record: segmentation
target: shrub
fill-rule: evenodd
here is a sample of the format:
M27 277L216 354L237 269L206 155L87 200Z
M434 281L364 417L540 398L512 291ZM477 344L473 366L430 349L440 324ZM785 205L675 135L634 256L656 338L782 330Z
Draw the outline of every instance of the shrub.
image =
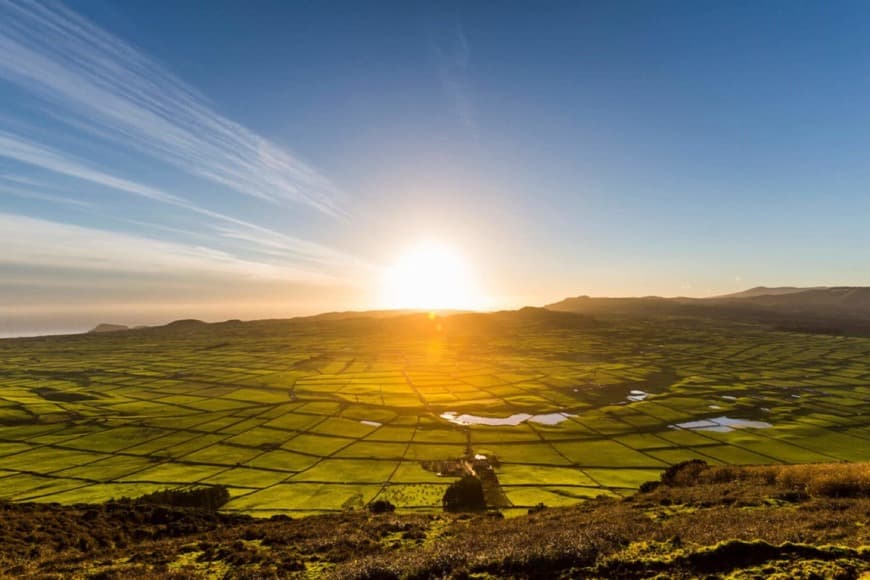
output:
M178 507L188 507L201 509L209 511L215 511L230 500L229 490L224 486L209 486L205 487L182 489L167 489L144 495L134 500L134 503L160 505Z
M545 510L546 506L543 502L539 502L539 503L532 507L528 509L528 514L534 514Z
M395 505L390 502L386 500L378 500L369 504L369 511L374 514L391 513L395 511Z
M840 463L838 464L817 464L797 465L781 467L775 481L781 486L791 490L816 496L829 497L870 497L870 463Z
M696 481L696 483L730 483L742 479L751 479L755 474L751 469L747 470L740 467L728 465L723 465L711 470L705 470L702 481ZM696 475L701 476L700 471L696 471Z
M708 469L708 465L705 461L698 459L694 459L670 466L661 476L661 483L673 487L690 486L698 483L699 477L702 472Z
M486 509L486 504L482 485L479 479L471 475L467 475L450 485L446 491L442 499L444 511L453 512L481 511Z
M646 481L641 484L639 488L639 493L650 493L656 489L661 485L661 481Z
M703 467L687 462L672 467L662 475L662 481L673 486L685 486L693 483L727 483L739 481L765 486L776 486L785 490L779 497L793 501L799 501L810 495L818 497L870 497L870 463L834 463L789 465L733 466L728 465Z

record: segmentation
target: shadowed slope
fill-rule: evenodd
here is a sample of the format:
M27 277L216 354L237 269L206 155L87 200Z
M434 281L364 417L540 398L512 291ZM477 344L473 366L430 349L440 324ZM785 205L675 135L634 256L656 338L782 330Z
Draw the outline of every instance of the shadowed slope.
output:
M194 578L218 575L231 578L262 577L402 578L463 577L468 574L518 578L550 578L597 577L618 578L724 576L729 574L856 578L870 570L870 532L864 524L870 517L868 464L828 464L782 467L710 467L694 462L673 469L655 490L623 499L601 498L568 508L542 509L531 515L505 520L488 515L440 514L417 515L389 514L374 515L361 511L292 520L284 516L258 519L131 503L68 506L0 503L0 529L6 530L0 548L0 568L5 574L57 577L88 573L104 577ZM841 489L852 490L842 498Z

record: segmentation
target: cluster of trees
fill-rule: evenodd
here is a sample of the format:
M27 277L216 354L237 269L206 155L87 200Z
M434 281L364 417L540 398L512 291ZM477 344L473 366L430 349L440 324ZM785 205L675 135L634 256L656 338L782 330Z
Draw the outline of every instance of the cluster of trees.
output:
M483 511L487 508L482 484L479 478L469 475L465 475L462 479L458 480L449 486L442 499L444 511L453 512Z
M212 486L182 489L167 489L147 494L135 499L134 503L203 509L209 511L216 511L230 500L230 495L228 490L224 485Z

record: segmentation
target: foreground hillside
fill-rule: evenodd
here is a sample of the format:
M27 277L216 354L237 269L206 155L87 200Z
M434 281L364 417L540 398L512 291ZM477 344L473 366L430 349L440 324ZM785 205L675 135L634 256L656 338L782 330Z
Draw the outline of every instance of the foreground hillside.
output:
M870 464L828 464L791 466L713 467L691 461L664 472L661 484L644 486L644 492L621 499L604 497L566 508L541 508L528 515L504 520L496 514L373 515L362 510L296 519L280 516L261 519L116 502L103 505L2 504L0 511L0 565L4 574L16 576L120 578L254 577L413 578L515 577L520 578L596 577L615 578L725 576L741 572L741 577L820 578L859 578L870 570Z

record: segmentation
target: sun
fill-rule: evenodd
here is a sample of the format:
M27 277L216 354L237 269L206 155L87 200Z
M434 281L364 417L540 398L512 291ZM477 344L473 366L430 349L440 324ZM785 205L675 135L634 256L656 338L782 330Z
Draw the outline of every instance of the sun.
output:
M461 255L448 245L436 242L422 242L410 248L400 255L393 265L385 270L383 281L383 302L387 308L401 309L444 310L446 309L469 310L480 308L480 295L475 283L473 275L466 262Z

